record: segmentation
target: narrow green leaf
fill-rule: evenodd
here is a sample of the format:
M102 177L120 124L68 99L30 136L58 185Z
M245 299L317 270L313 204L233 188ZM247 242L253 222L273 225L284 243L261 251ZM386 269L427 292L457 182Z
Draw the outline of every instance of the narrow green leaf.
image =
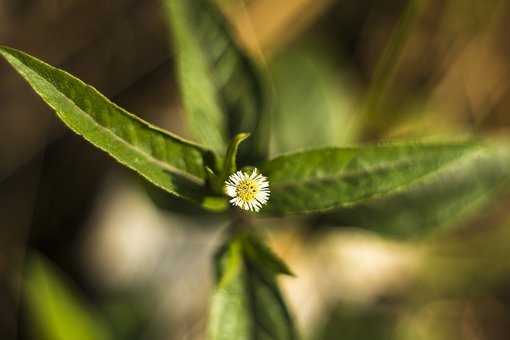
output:
M263 253L259 253L259 246L254 246L253 237L234 237L226 243L216 257L217 279L217 286L213 297L209 325L209 340L248 340L271 339L275 340L296 339L296 335L293 324L275 280L276 275L281 272L281 268L274 270L275 266L265 266L268 254L264 249Z
M114 104L92 87L62 70L53 67L23 52L10 48L0 46L0 53L29 84L35 91L56 113L67 126L97 147L108 153L121 163L136 171L157 186L177 196L197 201L203 198L203 187L206 177L204 168L208 159L213 156L210 152L153 126L131 114Z
M226 179L228 175L232 174L233 172L237 171L237 157L239 146L243 141L247 139L250 135L249 133L239 133L231 141L226 153L224 169L224 178Z
M249 133L240 133L233 138L228 146L224 162L223 167L217 175L210 167L206 167L206 171L208 176L208 179L214 192L220 195L224 195L224 184L228 177L237 170L237 157L239 146L241 143L249 137Z
M485 147L472 143L432 144L409 144L383 145L347 148L332 148L315 150L281 156L265 164L262 168L262 173L269 177L271 185L271 198L265 211L271 213L293 213L318 212L358 204L399 191L405 191L425 177L434 174L467 156L482 153Z
M110 333L103 323L98 320L93 309L85 304L62 277L48 262L37 256L33 256L28 266L26 276L26 294L27 310L29 314L29 321L34 322L38 332L37 338L47 340L67 340L71 337L76 340L107 340L112 338Z
M341 208L319 218L319 222L325 223L329 225L346 225L367 228L387 235L407 238L418 237L432 230L437 233L450 230L468 219L473 217L485 206L497 199L510 178L509 165L509 150L501 147L489 146L477 152L473 152L445 167L421 181L407 190L394 193L378 199L371 200L355 206Z
M244 248L246 255L253 261L258 264L258 267L267 271L271 273L276 274L294 275L290 270L285 262L278 257L269 247L258 238L253 235L246 235L243 240Z
M198 140L221 154L225 152L228 139L243 131L258 133L258 128L261 124L261 116L265 110L265 96L258 73L254 65L233 39L230 28L222 14L210 0L164 0L167 16L171 28L183 101L192 132ZM264 151L257 147L255 141L251 141L245 152L250 158L263 157Z

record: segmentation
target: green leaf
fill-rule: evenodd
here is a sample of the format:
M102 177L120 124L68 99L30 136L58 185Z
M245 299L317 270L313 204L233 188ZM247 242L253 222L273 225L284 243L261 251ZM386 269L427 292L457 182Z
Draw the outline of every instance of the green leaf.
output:
M508 160L510 152L504 148L490 146L477 152L473 152L448 166L438 170L435 174L428 176L408 190L397 192L381 198L368 201L358 205L338 209L329 214L320 217L320 222L330 225L344 225L361 227L373 230L387 235L410 238L419 236L433 229L437 233L450 230L468 219L473 217L485 206L497 199L502 189L508 184L509 174Z
M245 253L253 262L257 263L258 267L262 269L271 273L290 275L292 276L295 275L291 272L286 263L285 263L264 243L258 238L253 235L245 235L243 242Z
M223 171L224 175L224 180L231 174L237 171L237 157L239 146L243 141L247 139L250 135L249 133L239 133L231 141L226 153L224 169Z
M37 338L48 340L67 340L71 337L76 340L107 340L112 338L110 333L103 323L98 320L93 309L85 304L77 295L59 272L46 261L37 256L32 256L27 269L25 281L27 309L30 321L35 323L38 332Z
M177 196L197 201L202 199L204 195L205 172L204 167L212 156L210 152L196 145L192 144L153 126L131 114L114 104L92 87L69 74L15 49L0 46L0 53L29 84L35 91L56 113L67 126L97 147L108 153L121 163L136 171L155 185Z
M315 150L281 156L265 164L262 168L262 173L269 177L271 188L271 198L264 211L271 213L294 213L317 212L364 203L371 199L380 198L398 191L406 191L426 177L435 174L449 166L461 166L463 158L469 156L474 157L487 149L480 145L472 143L428 144L407 144L382 145L346 148L332 148Z
M209 340L252 340L267 339L280 340L297 338L294 329L293 324L275 280L277 274L288 269L274 265L265 266L269 254L264 249L261 254L257 245L260 241L256 241L251 237L238 236L228 241L216 256L217 280L217 286L213 297L209 325ZM271 263L280 263L271 256Z
M224 196L224 184L228 177L237 170L237 157L239 146L241 143L249 137L249 133L239 133L232 139L228 147L225 158L224 162L223 167L217 175L211 168L207 167L206 169L211 188L215 193Z
M201 142L221 154L225 152L227 141L238 133L244 131L259 135L262 124L261 119L266 107L265 96L258 73L254 65L233 39L230 28L218 8L210 0L164 0L167 15L171 30L177 58L177 68L183 101L192 134ZM264 141L256 138L245 147L243 155L252 158L263 158L266 152L255 143Z

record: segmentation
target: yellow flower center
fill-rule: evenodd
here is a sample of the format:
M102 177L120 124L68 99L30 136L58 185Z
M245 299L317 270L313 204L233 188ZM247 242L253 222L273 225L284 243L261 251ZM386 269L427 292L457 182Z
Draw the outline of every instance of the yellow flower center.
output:
M253 181L249 180L244 180L237 185L236 189L236 193L238 197L242 200L246 202L249 202L253 200L258 190L258 188L257 184Z

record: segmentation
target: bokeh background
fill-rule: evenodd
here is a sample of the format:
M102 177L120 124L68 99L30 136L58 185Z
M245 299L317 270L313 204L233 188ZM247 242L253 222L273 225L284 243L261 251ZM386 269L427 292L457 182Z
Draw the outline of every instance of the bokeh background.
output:
M73 329L74 320L90 315L101 339L204 339L212 280L211 257L222 238L226 222L225 216L212 216L164 196L65 128L24 82L2 61L0 65L0 339L89 339L82 329ZM391 0L387 1L317 0L219 0L241 43L265 68L274 93L271 154L327 145L347 145L384 140L442 139L463 136L505 135L510 123L510 3L505 0ZM255 226L264 232L276 252L287 262L297 276L279 280L303 339L390 340L502 340L510 338L510 234L509 195L459 187L455 194L468 197L458 205L464 213L454 219L444 218L442 191L434 191L418 203L407 197L399 197L378 209L352 211L339 220L333 216L318 218L260 219ZM159 0L0 0L0 44L22 49L85 80L130 111L173 132L188 136L175 83L171 42Z

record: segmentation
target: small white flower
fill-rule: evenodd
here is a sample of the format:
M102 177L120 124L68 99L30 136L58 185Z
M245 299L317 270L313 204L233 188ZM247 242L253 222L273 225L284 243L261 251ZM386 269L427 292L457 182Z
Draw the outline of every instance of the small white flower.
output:
M249 175L241 171L231 174L225 184L225 191L228 196L233 197L230 201L233 205L245 210L248 210L258 212L263 205L266 204L270 196L269 183L266 177L258 173L256 168L255 170Z

